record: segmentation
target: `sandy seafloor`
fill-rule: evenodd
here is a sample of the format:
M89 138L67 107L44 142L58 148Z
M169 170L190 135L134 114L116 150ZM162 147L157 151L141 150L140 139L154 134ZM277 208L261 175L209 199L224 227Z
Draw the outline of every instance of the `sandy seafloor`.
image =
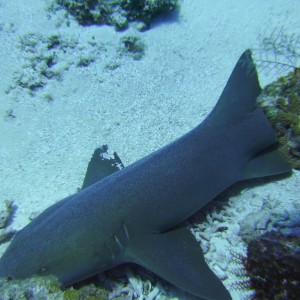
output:
M157 20L148 31L140 33L133 28L118 34L113 27L103 26L80 27L71 17L68 26L64 13L51 14L46 10L50 0L20 0L8 1L0 0L0 187L0 200L3 207L5 200L12 200L18 208L11 226L16 229L20 229L27 224L32 213L41 211L62 198L73 193L81 186L89 160L95 148L105 143L118 153L125 165L129 164L174 140L201 122L214 106L238 58L245 49L257 45L259 34L267 34L282 26L288 34L298 33L300 28L300 2L291 0L237 0L221 1L199 0L181 1L180 10L165 22ZM231 272L237 263L233 264L230 249L245 253L245 246L239 235L239 222L250 213L259 211L264 204L279 211L299 209L300 173L294 170L292 177L255 186L245 184L241 192L229 197L225 206L217 215L211 209L202 226L211 246L206 256L212 269L221 277L235 299L247 298L248 292L234 289L231 284L237 280ZM66 53L57 49L55 70L62 76L57 79L49 79L44 87L32 93L18 84L18 78L37 76L32 66L36 56L20 46L20 41L29 34L34 34L38 55L42 55L46 48L42 40L54 34L60 34L62 39L75 46ZM147 47L142 60L135 60L128 56L119 54L120 38L129 34L139 36ZM260 72L261 86L272 82L282 74ZM94 62L85 67L76 67L79 59L93 57ZM222 234L211 229L214 224L229 227ZM1 254L8 245L0 245Z

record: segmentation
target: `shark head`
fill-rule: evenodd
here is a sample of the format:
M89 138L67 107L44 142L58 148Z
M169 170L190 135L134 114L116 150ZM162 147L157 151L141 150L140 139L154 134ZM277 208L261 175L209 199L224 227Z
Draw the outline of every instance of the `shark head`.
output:
M67 225L69 218L65 215L63 221L61 215L62 208L72 197L67 197L45 211L37 217L28 225L16 234L7 250L0 259L0 277L4 277L14 279L23 279L28 278L34 275L53 275L59 278L63 284L68 285L86 278L103 271L103 266L110 265L111 255L109 248L103 246L104 243L99 234L99 239L90 239L88 234L82 233L82 230L87 231L93 230L83 226L75 232L67 232ZM64 239L60 238L62 230L64 233ZM51 228L49 224L56 224L55 228ZM75 226L68 227L75 229ZM69 212L70 216L73 213Z

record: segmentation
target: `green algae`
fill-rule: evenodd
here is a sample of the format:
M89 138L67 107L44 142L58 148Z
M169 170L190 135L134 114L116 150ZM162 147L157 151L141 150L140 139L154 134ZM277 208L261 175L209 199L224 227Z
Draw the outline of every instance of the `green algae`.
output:
M125 36L121 38L121 46L119 49L120 54L123 55L132 57L135 60L141 60L145 53L145 46L144 44L139 37L135 36Z
M83 299L88 300L104 300L109 298L109 292L102 288L98 287L93 284L89 284L82 287L76 289L72 287L66 288L53 276L35 276L28 279L20 280L16 280L0 279L0 299L23 300L29 300L27 299L36 300L46 299L49 300L79 300Z
M279 143L280 144L279 149L282 154L292 166L295 169L300 170L300 68L296 68L286 76L281 77L276 81L265 87L258 99L258 103L266 114L277 134Z
M95 286L94 284L89 284L91 285L88 285L78 289L70 288L64 291L63 300L79 300L83 299L88 300L104 300L110 298L108 297L108 293L107 291Z
M1 299L24 300L29 300L27 299L36 300L41 299L54 300L63 299L63 295L64 293L60 284L57 279L51 276L47 277L35 277L24 280L12 280L0 279L0 291Z
M107 1L99 0L56 0L56 2L59 6L64 8L67 12L75 18L80 25L113 25L117 31L121 31L127 29L130 22L136 22L140 23L138 29L142 31L148 29L149 29L152 19L157 16L167 14L175 9L179 6L178 0L111 0Z
M8 241L12 238L16 231L10 228L9 227L9 222L13 216L16 207L13 203L13 201L7 201L6 199L5 204L5 209L1 210L0 213L0 244Z
M6 199L5 204L5 209L1 211L0 212L0 228L5 228L7 225L9 220L13 214L14 210L14 206L13 201L7 201Z

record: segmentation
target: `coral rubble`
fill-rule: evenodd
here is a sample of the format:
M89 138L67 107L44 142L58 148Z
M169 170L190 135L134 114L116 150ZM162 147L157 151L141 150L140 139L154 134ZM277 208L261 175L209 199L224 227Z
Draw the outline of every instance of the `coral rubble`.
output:
M36 300L44 299L53 300L70 300L87 299L91 300L96 299L101 300L108 299L108 292L105 290L95 286L94 284L90 284L80 288L76 289L72 287L65 289L59 282L56 278L51 276L45 277L40 277L36 276L28 279L22 280L12 280L0 279L0 299L8 299L29 300L27 299Z

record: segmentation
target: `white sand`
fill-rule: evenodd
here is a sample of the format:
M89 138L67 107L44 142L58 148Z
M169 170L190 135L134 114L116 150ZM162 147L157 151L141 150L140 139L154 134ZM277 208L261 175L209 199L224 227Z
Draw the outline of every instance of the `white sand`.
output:
M13 200L18 207L13 225L18 230L29 222L28 216L33 212L40 211L64 197L75 192L82 182L88 162L95 148L105 143L118 153L126 166L178 137L202 121L215 104L238 58L244 50L257 44L258 35L283 26L286 32L291 34L299 32L300 1L296 0L235 0L227 1L195 0L182 2L177 21L155 24L150 31L138 33L132 29L122 33L116 33L112 27L80 27L72 20L69 28L64 22L57 28L58 23L64 20L61 12L49 19L45 8L50 1L43 0L16 0L12 1L0 1L0 67L0 201ZM53 80L33 97L23 89L18 88L7 94L8 87L14 84L14 72L23 72L28 55L18 48L20 38L29 33L34 33L46 37L52 34L60 34L64 37L76 38L79 42L74 51L65 60L70 69L62 73L62 81ZM259 208L263 199L270 197L286 206L300 198L300 176L296 171L291 178L246 190L232 200L237 207L247 206L246 214L255 207ZM120 37L130 33L139 34L146 46L146 54L140 62L128 57L119 57L117 51ZM107 51L100 51L95 62L84 69L69 65L81 55L89 56L93 52L84 48L94 35L96 43L104 43ZM262 86L269 83L281 74L266 76L260 73ZM105 65L119 63L120 67L113 71L105 69ZM13 110L14 119L5 118L8 110ZM54 98L49 104L45 98L47 94ZM232 219L232 229L238 225ZM62 67L65 61L58 61ZM239 212L238 217L242 218L243 214Z

